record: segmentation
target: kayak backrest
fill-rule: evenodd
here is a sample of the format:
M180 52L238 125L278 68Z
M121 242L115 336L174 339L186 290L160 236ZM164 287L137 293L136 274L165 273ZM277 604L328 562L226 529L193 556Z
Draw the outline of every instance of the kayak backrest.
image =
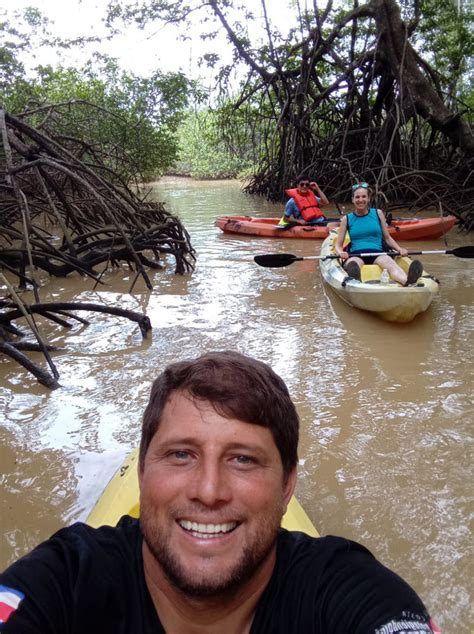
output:
M362 266L361 271L361 282L367 282L375 280L379 280L382 270L377 264L373 264L371 265L366 265Z

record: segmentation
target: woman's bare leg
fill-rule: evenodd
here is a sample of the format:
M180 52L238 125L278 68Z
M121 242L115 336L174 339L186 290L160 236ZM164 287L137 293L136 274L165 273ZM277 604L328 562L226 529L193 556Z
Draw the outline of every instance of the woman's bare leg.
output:
M407 276L403 269L397 264L393 258L389 256L384 254L377 257L373 262L383 269L387 269L388 272L392 280L399 282L401 285L405 285L407 281Z

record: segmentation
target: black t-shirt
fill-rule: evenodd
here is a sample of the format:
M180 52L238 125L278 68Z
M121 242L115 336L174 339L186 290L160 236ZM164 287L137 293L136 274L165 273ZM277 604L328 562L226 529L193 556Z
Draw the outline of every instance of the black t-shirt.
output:
M81 523L63 529L7 569L0 577L0 634L164 634L163 629L146 586L142 560L142 540L138 521L124 516L116 528L106 527L95 529ZM304 534L282 530L278 538L276 567L269 583L258 603L250 634L379 634L432 632L427 612L420 599L407 583L383 566L362 546L348 540L331 536L315 539Z

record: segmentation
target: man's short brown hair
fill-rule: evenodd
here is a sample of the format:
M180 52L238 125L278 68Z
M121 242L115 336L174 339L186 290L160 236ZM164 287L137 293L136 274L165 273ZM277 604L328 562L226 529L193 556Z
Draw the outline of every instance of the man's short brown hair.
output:
M234 351L208 352L196 359L177 362L168 366L153 383L149 401L143 417L139 462L139 469L143 469L145 456L151 441L159 426L164 407L172 392L181 391L196 399L210 402L218 414L222 416L269 428L280 454L285 475L289 474L296 465L298 460L297 452L299 432L299 418L284 381L265 363Z

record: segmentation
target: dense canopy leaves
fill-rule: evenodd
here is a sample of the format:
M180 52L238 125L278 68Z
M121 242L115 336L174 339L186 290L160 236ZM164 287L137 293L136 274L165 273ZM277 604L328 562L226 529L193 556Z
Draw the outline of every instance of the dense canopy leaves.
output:
M114 61L110 60L102 66L100 73L88 66L82 69L39 67L37 80L27 82L21 77L9 93L3 95L3 106L7 111L26 117L32 125L43 125L44 118L49 115L56 134L66 137L74 137L83 142L86 153L101 154L105 159L105 163L126 181L139 179L146 180L162 174L175 162L177 154L176 131L183 117L187 103L190 84L185 75L170 73L164 74L157 71L152 77L142 78L121 72Z
M43 46L52 39L47 30L48 22L37 10L30 9L21 14L17 12L12 20L0 23L0 106L7 111L20 116L28 116L29 124L41 126L45 116L54 117L55 134L81 139L88 148L87 152L100 153L108 165L126 181L153 178L163 173L176 161L177 153L176 131L182 119L193 84L183 73L166 73L156 69L148 78L122 71L115 60L97 53L81 67L38 66L27 74L20 55L26 52L33 53L35 46ZM72 46L71 42L54 41L54 46ZM80 42L90 42L91 38L83 37Z

